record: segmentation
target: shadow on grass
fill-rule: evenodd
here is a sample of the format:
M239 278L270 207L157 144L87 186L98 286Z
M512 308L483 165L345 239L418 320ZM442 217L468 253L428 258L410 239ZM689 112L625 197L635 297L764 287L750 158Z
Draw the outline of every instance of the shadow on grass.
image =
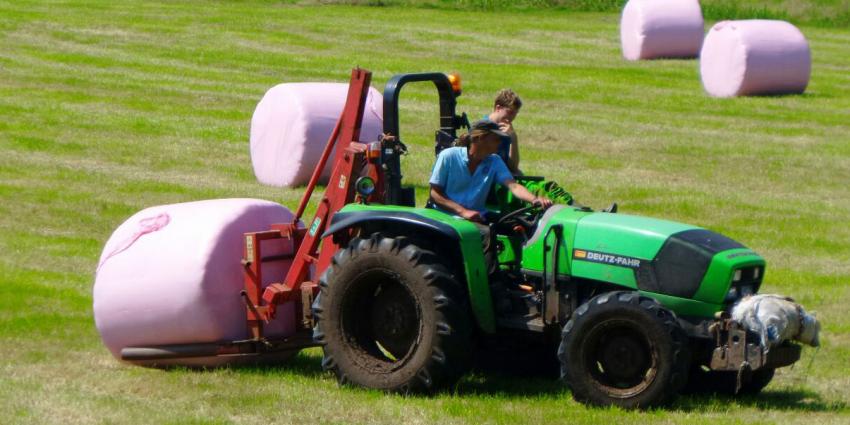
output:
M822 397L815 392L806 390L779 390L775 391L767 390L759 394L753 395L703 394L693 394L679 397L670 409L688 412L706 412L715 411L717 406L725 406L734 405L762 410L797 411L808 412L832 412L845 411L850 407L847 403L834 401L824 401Z
M547 378L541 377L525 377L493 372L484 373L476 372L462 379L455 387L453 393L459 396L476 396L480 395L514 397L558 396L570 393L565 385L560 381L552 377Z
M437 397L448 395L463 397L487 396L507 398L570 397L569 389L558 378L558 374L547 361L523 362L522 358L494 356L487 362L478 362L473 371L460 380L453 388L435 393ZM710 413L733 406L768 411L823 412L844 412L850 410L850 404L838 401L827 401L814 391L795 389L768 390L756 395L733 395L706 392L679 396L670 406L658 408L663 411L691 413ZM307 350L282 363L233 365L223 367L240 375L253 376L268 376L295 375L311 379L332 379L331 375L321 368L321 354ZM203 369L175 367L168 370L190 370L197 372L222 370L220 368ZM373 391L346 386L347 391ZM406 397L427 398L431 396L413 394Z
M509 397L545 395L558 395L567 392L566 388L557 378L557 373L547 366L543 367L540 363L527 363L513 362L512 359L499 358L498 362L479 362L472 373L467 374L451 389L436 392L436 396L451 394L462 396L487 395L499 395ZM301 352L300 354L282 363L250 364L225 366L230 370L239 374L250 375L280 375L291 374L313 379L317 379L331 377L330 373L323 370L321 364L321 353ZM510 364L504 364L500 362L509 360ZM428 397L417 395L410 395L410 397ZM356 388L348 388L356 391Z
M254 364L234 365L228 366L229 369L240 374L251 375L266 375L289 374L298 375L309 378L318 378L324 376L326 372L322 369L321 362L321 357L309 352L302 352L297 355L287 360L280 362L263 362Z
M466 375L452 388L436 392L434 396L453 394L459 396L470 396L483 395L513 397L527 397L559 395L568 393L567 389L558 379L557 369L552 369L550 362L530 362L523 358L496 356L489 356L487 361L478 361L472 372ZM249 364L233 364L223 367L240 375L258 376L295 375L312 379L332 378L331 374L323 370L321 363L321 351L315 349L303 351L293 358L280 362L273 362ZM220 370L218 368L202 369L194 369L197 372ZM407 397L429 397L429 396L412 394ZM359 391L360 389L347 386L348 390ZM186 367L178 367L177 370L186 370Z

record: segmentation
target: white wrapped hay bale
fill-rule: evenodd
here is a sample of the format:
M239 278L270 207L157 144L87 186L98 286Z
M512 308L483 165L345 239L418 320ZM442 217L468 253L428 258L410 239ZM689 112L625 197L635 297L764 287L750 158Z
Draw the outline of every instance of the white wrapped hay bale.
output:
M257 106L252 118L250 140L251 156L255 175L260 183L280 187L292 187L308 183L314 169L321 157L322 152L344 107L348 92L348 84L334 83L288 83L278 85L268 90ZM360 141L378 141L383 127L383 97L377 90L370 87L364 111ZM322 174L322 182L326 182L334 159L332 155Z
M180 344L209 343L246 339L250 337L246 321L246 308L240 296L244 283L241 262L245 232L268 230L270 224L291 221L292 213L280 204L254 199L221 199L150 207L132 216L116 229L106 244L99 263L93 293L95 323L105 345L119 359L122 348ZM287 336L295 333L292 303L280 306L276 318L264 328L268 336ZM273 280L281 281L289 267L289 260L263 263L263 282L265 286ZM215 366L228 362L228 358L204 357L154 362L159 365ZM263 241L263 256L293 252L291 242L280 240ZM150 361L141 361L137 364L154 364Z
M811 69L811 58L808 44L802 33L789 22L770 20L744 20L742 21L725 21L718 23L708 32L701 52L700 67L702 83L707 93L716 97L729 97L736 96L803 93L808 85Z
M624 58L630 60L665 58L695 58L699 53L704 34L704 24L701 9L698 0L630 0L623 9L620 28L622 49Z

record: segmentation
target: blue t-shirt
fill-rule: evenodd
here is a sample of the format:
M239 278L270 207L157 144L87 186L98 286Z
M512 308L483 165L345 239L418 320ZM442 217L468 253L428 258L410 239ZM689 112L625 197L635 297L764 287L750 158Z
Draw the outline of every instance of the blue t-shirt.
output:
M470 174L468 166L469 162L467 147L453 147L442 150L439 155L434 166L430 180L430 183L441 187L448 198L468 209L474 210L484 214L486 200L492 185L495 182L503 185L514 178L504 163L497 155L491 155L485 158L476 168L474 174Z
M500 136L500 144L498 150L496 154L503 160L506 165L509 161L509 149L513 139L509 136ZM493 121L489 119L489 115L484 115L483 120L489 121Z

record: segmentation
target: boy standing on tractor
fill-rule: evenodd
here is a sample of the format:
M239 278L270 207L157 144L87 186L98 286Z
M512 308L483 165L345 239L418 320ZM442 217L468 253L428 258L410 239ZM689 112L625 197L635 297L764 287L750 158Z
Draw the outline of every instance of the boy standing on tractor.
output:
M494 102L493 111L483 118L497 124L501 133L506 134L500 137L500 143L497 153L513 175L519 177L524 175L519 167L520 157L517 134L513 127L513 123L522 107L522 99L511 89L507 88L499 91ZM520 179L529 191L538 195L544 194L557 203L566 204L572 204L572 196L553 181L524 181Z
M517 175L522 175L519 166L520 155L519 154L517 136L512 124L519 112L522 106L522 101L518 95L511 89L503 89L499 91L494 102L494 108L492 112L484 118L499 125L500 131L506 135L500 137L500 145L497 153L505 163L512 174Z
M438 209L457 215L475 223L481 233L485 257L490 268L494 263L490 243L489 228L486 224L486 213L485 202L494 182L505 186L516 198L547 208L552 205L552 201L545 196L537 197L515 180L505 164L495 155L501 143L501 139L510 135L500 130L499 124L489 120L481 120L472 125L469 133L460 137L464 145L445 149L439 154L430 179L431 197Z

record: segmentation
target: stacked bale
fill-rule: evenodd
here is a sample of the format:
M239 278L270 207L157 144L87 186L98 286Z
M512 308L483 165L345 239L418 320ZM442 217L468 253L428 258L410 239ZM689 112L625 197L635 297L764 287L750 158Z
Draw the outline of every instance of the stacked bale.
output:
M802 33L789 22L769 20L744 20L742 21L724 21L716 24L708 33L701 53L700 66L701 79L706 92L715 97L729 97L736 96L803 93L808 85L811 69L811 58L808 44Z
M292 221L292 212L279 204L255 199L223 199L150 207L132 216L116 229L105 246L96 275L93 297L95 323L104 343L115 357L119 359L122 348L180 344L209 343L249 339L245 308L240 296L244 283L241 263L244 233L268 229L271 224ZM277 317L264 327L267 336L289 336L295 332L293 305L289 303L280 306ZM167 365L214 366L237 360L233 358L202 357L188 359L154 362L160 366ZM263 263L264 286L275 280L280 281L290 266L288 261ZM263 256L291 253L293 248L290 242L282 240L263 241ZM151 365L153 361L140 361L136 364Z
M343 109L348 94L348 84L332 83L286 83L269 89L257 106L252 118L250 140L251 155L255 176L261 183L279 187L291 187L307 184L315 167L321 158L321 154ZM361 141L379 141L383 126L383 97L376 89L370 88L365 107L360 137ZM332 161L333 156L323 171L321 182L326 183Z
M699 53L704 33L704 24L700 6L698 0L630 0L623 10L621 21L621 42L624 59L631 60L666 58L694 58Z

